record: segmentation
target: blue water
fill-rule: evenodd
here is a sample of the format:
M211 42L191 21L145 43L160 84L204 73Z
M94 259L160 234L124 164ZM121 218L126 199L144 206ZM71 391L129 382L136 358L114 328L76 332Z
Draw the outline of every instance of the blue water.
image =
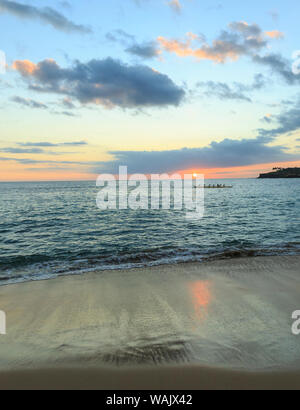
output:
M163 210L135 210L101 211L96 206L96 195L99 190L93 182L64 182L0 183L0 285L21 281L43 279L68 274L77 274L95 270L114 269L190 261L202 261L210 259L300 252L300 180L276 180L237 179L225 181L233 185L233 189L205 189L205 216L199 220L187 220L185 211ZM224 183L224 181L212 180L207 183Z

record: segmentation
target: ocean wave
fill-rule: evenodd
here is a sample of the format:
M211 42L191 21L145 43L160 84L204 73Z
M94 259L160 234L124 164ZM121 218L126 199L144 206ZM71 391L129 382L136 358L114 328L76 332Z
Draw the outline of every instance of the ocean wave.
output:
M68 259L52 258L46 255L20 256L13 260L2 262L2 268L0 272L0 285L30 281L44 280L67 275L78 275L96 271L113 270L122 270L165 265L193 262L206 262L227 259L262 256L287 255L300 254L300 242L294 242L274 246L255 248L231 248L215 250L202 250L195 248L191 249L145 250L140 252L136 252L97 256L82 257L82 256Z

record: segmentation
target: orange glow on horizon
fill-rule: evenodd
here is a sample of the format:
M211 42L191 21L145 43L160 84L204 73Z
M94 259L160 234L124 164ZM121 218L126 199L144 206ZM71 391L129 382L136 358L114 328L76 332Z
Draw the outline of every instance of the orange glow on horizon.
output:
M22 164L3 162L0 161L0 181L6 182L13 181L47 181L60 180L64 181L69 180L92 180L96 179L98 175L89 172L87 168L78 167L78 169L73 168L67 169L48 169L46 170L41 167L40 171L37 167L30 170ZM204 169L181 170L167 173L171 176L176 173L183 177L186 173L194 177L204 174L205 179L255 178L261 173L272 171L272 167L298 167L300 166L299 162L286 162L282 163L278 163L254 165L242 167Z
M271 172L274 167L280 167L284 168L293 167L300 167L299 161L294 162L289 162L258 164L240 167L220 168L212 168L208 169L206 168L200 169L200 168L195 171L195 169L189 170L181 170L176 172L182 176L185 174L197 174L197 176L204 175L205 179L219 179L242 178L254 178L258 177L260 173Z

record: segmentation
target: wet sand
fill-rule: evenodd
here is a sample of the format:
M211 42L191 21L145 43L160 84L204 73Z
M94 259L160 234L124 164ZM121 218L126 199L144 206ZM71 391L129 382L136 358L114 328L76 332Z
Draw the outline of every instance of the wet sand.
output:
M30 282L0 287L0 309L7 313L7 335L0 335L0 388L75 388L132 389L271 388L275 389L300 388L300 336L294 336L291 331L293 311L300 309L300 256L275 256L224 260L200 264L196 263L182 264L130 270L97 272L80 276L68 276L46 281Z
M132 368L118 369L104 368L100 369L64 368L45 368L33 370L4 372L0 374L0 390L66 390L180 390L276 390L300 390L300 372L295 371L275 372L246 372L222 369L209 368L191 365L187 366L146 368Z

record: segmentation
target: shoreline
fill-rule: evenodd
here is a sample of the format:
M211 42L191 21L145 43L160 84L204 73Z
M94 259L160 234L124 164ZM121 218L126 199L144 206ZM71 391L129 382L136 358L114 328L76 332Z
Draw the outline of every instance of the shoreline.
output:
M80 380L85 380L82 386L93 388L155 388L245 388L253 386L300 388L300 338L291 334L291 312L300 309L300 275L299 271L300 255L226 259L201 263L193 262L136 269L94 272L81 275L69 275L47 280L35 281L0 286L0 309L7 313L7 335L0 335L0 388L18 386L26 388L52 387L79 388Z
M252 258L289 257L300 257L300 248L298 247L292 250L286 250L292 246L290 244L286 244L287 249L279 251L272 249L262 251L262 249L234 250L226 250L222 252L195 256L187 259L183 256L170 258L167 262L165 258L150 262L125 262L118 265L112 265L89 267L76 270L66 271L62 273L55 273L51 275L50 273L44 274L42 276L34 275L30 278L29 277L25 278L21 276L7 276L0 278L0 289L5 286L21 284L31 282L53 280L66 277L83 276L91 274L98 274L110 272L123 272L139 270L170 267L180 265L207 264L216 263L224 261L233 261L237 259Z

